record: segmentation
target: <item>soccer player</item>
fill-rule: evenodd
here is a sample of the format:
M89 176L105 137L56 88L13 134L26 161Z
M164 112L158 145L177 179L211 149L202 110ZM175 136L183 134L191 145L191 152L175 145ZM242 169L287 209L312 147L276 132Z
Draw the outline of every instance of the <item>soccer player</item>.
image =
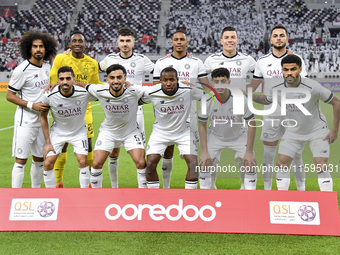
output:
M254 118L254 114L250 112L247 106L246 100L244 100L245 115L233 115L233 102L234 98L231 92L228 88L228 84L230 84L230 71L226 68L217 68L211 73L212 79L212 86L220 85L215 89L220 97L222 104L215 105L214 101L210 97L207 102L201 102L201 108L198 115L199 123L199 131L202 151L201 152L199 165L207 170L210 166L215 165L215 172L220 161L222 149L229 148L234 151L235 161L243 163L244 169L240 168L244 172L246 168L244 184L246 190L256 190L257 172L252 167L256 165L256 160L253 151L253 147L256 130ZM249 126L247 135L246 129L242 129L240 124L244 119ZM207 104L205 113L201 112L203 103ZM206 128L208 119L210 120L210 124L208 134ZM250 126L247 122L251 122Z
M278 168L277 177L277 185L279 190L288 190L290 178L286 178L286 171L289 175L289 167L295 155L303 149L305 143L308 142L314 158L315 167L318 173L318 183L321 191L333 191L333 184L331 176L329 172L327 163L330 153L330 144L334 142L337 138L339 128L340 114L340 99L330 91L317 82L306 78L301 78L302 68L302 63L301 58L295 55L288 55L281 60L282 72L284 78L284 82L272 87L267 95L253 95L253 101L263 104L270 104L273 100L273 92L277 92L278 98L278 102L281 103L281 97L285 92L285 98L298 101L310 95L310 99L306 102L293 105L287 104L280 107L285 107L287 112L287 117L292 120L289 127L286 129L279 146L278 159L276 164ZM320 100L333 105L333 127L331 131L328 128L327 122L325 117L320 110ZM307 109L307 113L302 111Z
M213 70L221 67L228 68L230 74L230 78L233 84L244 90L245 90L246 86L246 80L248 72L254 72L255 64L255 60L251 56L237 51L237 46L239 42L238 35L236 29L228 26L223 29L221 34L221 38L220 42L223 47L223 51L212 55L207 58L204 64L208 73L211 73ZM244 176L245 172L241 170L242 162L238 162L240 173L241 185L241 189L244 189ZM213 172L211 178L212 188L216 188L216 184L217 172Z
M94 153L94 159L91 171L91 178L90 180L92 188L101 188L103 179L102 174L102 168L107 158L114 148L119 148L123 146L130 155L137 168L138 188L146 188L146 174L145 151L141 133L137 126L137 120L138 102L144 93L145 89L141 86L132 86L128 88L124 88L127 73L125 68L121 65L115 63L106 69L107 76L106 80L108 84L102 85L95 85L91 84L86 86L86 90L99 100L105 114L105 118L101 125L95 146Z
M120 52L110 54L102 60L99 64L99 71L106 71L108 67L114 64L119 64L125 67L127 72L126 77L127 81L132 84L142 86L143 78L144 73L153 73L154 65L149 58L141 54L133 53L133 49L135 42L134 35L134 31L129 28L124 27L118 30L119 37L117 42ZM118 188L118 168L119 164L118 159L120 148L115 148L109 157L109 163L108 165L112 188ZM145 143L145 133L144 122L143 107L139 105L138 109L137 116L138 127L142 135L144 145Z
M283 25L278 25L272 28L270 41L273 47L272 52L262 57L256 62L254 75L252 81L248 86L252 88L254 92L264 79L264 94L268 94L270 87L277 81L273 81L270 79L282 79L281 59L288 54L287 52L286 45L288 41L287 29ZM277 125L278 121L273 124L272 119L279 119L283 120L284 116L279 116L280 109L277 107L277 111L269 116L263 116L264 125L263 125L260 139L263 141L264 147L264 160L263 165L265 169L263 170L264 186L264 190L271 190L272 186L273 169L274 165L274 159L279 138L281 139L285 129L280 125ZM297 153L292 163L293 170L296 181L297 189L302 191L305 190L305 176L302 158L303 148L301 152ZM303 60L302 62L302 71L301 76L306 78L307 74ZM285 178L290 178L288 174ZM264 110L268 109L266 105Z
M160 83L152 87L148 87L140 101L144 103L153 103L156 121L153 125L153 130L148 142L147 149L147 184L148 188L159 188L159 179L156 169L159 161L164 154L164 152L168 146L176 144L180 152L187 164L188 169L185 181L185 189L196 189L198 181L196 169L197 163L197 146L192 137L190 125L187 121L190 112L192 100L200 100L203 94L201 90L193 88L179 82L177 71L172 67L165 67L160 74ZM209 172L206 179L201 178L200 187L203 189L210 189L210 174Z
M188 42L186 34L182 31L176 31L173 35L172 39L172 43L174 51L169 57L165 57L160 59L156 62L154 71L153 76L153 81L154 85L160 83L160 75L162 70L167 67L172 67L176 70L178 74L178 78L180 82L192 82L195 78L202 84L207 84L209 83L203 62L199 59L188 55L186 49ZM162 166L163 188L170 188L170 184L171 174L173 166L173 155L174 145L168 147L164 153L164 156L162 162ZM188 120L190 121L192 133L194 134L193 138L198 146L199 142L197 122L196 102L192 102L190 117Z
M46 143L44 150L44 156L45 160L44 169L44 180L46 188L54 188L56 185L56 177L53 170L54 165L65 144L70 142L74 148L74 152L78 161L78 165L80 169L79 176L80 188L89 188L89 167L87 159L88 149L87 126L84 118L87 111L88 102L98 100L87 92L84 88L78 87L74 87L75 77L72 67L64 66L58 70L58 85L49 93L44 94L42 102L50 106L51 113L54 120L49 133L48 116L48 111L41 113L41 123Z
M59 69L64 66L71 66L74 72L76 84L80 82L81 83L89 84L87 83L97 84L101 83L99 79L98 71L98 63L93 59L85 54L84 53L85 45L86 47L85 37L83 33L79 31L74 31L70 36L70 42L71 52L69 55L65 54L58 54L55 59L50 75L50 83L57 83L58 77L57 73ZM90 168L93 161L92 139L94 136L92 110L91 102L88 106L86 115L85 120L87 124L88 134L88 161ZM63 177L65 166L67 159L67 142L63 148L60 158L59 156L55 165L55 170L54 168L57 183L59 183L60 187L63 187Z
M31 176L32 188L39 188L42 182L43 170L43 149L45 142L40 121L40 114L49 110L48 105L41 103L43 92L49 82L50 65L44 62L44 60L49 60L56 55L57 44L52 36L38 31L29 31L20 39L19 46L20 55L25 59L14 71L9 84L6 99L18 106L15 115L15 120L13 141L12 150L12 156L16 158L12 171L12 188L21 188L24 176L24 169L31 151L33 157L31 169Z

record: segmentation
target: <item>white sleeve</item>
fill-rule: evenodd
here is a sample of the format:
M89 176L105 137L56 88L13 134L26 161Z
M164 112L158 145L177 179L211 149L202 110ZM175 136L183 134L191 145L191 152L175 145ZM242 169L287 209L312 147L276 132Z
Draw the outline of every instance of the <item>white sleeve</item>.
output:
M17 93L25 84L25 76L23 72L21 70L15 69L12 76L8 86L8 89L13 92Z
M208 77L207 76L207 74L205 66L201 60L199 58L198 63L198 78Z
M151 73L154 69L154 65L153 63L148 57L144 56L144 73Z
M315 84L317 85L313 87L313 94L319 99L325 102L326 103L328 103L333 99L334 95L330 90L324 87L320 84Z
M158 60L154 66L153 79L155 81L161 80L160 79L160 75L161 71L160 68L160 63Z
M94 84L89 84L86 86L86 90L93 96L97 98L97 90L95 88L96 85Z
M205 60L204 65L207 73L211 73L212 72L211 67L211 57L209 57Z
M308 74L306 70L306 66L304 61L301 57L302 67L302 72L300 74L301 78L302 76L303 78L308 76Z
M249 65L249 70L250 72L254 72L255 70L256 61L255 61L253 57L249 56L250 66Z
M190 92L191 94L191 99L194 100L201 100L201 99L203 95L203 90L201 90L195 87L193 87Z
M260 63L258 62L256 62L255 67L253 78L254 79L261 80L263 79L263 75L260 69Z
M140 97L140 101L144 104L152 103L151 102L151 97L149 95L150 91L150 87L146 87L144 90L144 92L141 98Z
M99 63L99 70L102 71L106 71L106 70L109 66L109 56L107 56L100 62Z
M41 103L42 102L44 104L50 105L49 104L49 100L48 95L51 93L45 92L42 97Z

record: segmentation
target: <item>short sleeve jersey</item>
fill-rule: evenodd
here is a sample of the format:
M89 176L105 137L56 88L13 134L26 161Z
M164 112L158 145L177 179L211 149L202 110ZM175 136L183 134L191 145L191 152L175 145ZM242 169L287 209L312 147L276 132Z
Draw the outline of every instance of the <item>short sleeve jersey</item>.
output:
M124 93L117 97L111 94L109 84L102 85L98 85L90 84L86 88L89 92L99 100L105 114L105 118L101 125L100 130L105 129L112 133L118 139L122 138L129 134L137 128L137 116L138 102L144 93L147 88L140 86L132 86L128 88L124 89Z
M307 90L311 95L311 99L302 105L312 115L306 115L294 104L286 104L286 114L288 119L294 119L297 124L295 127L290 127L286 129L286 132L293 132L299 134L309 134L324 128L328 128L326 119L321 111L320 106L320 100L325 101L323 102L328 103L333 99L334 95L332 92L324 87L316 81L307 78L303 78L297 88ZM281 104L281 91L288 88L286 81L273 87L270 92L266 97L267 102L271 103L273 90L278 90L278 103ZM287 99L297 99L305 97L305 93L293 92L289 92L285 94ZM294 126L296 124L292 122L290 126ZM289 88L293 90L295 88Z
M183 131L187 128L189 123L187 121L190 111L192 100L200 100L203 94L202 90L200 90L194 87L189 87L184 84L180 83L177 86L177 91L172 95L168 95L163 92L161 83L148 88L141 100L144 103L153 103L154 109L154 113L156 121L153 125L153 130L161 133L165 135L174 135L179 133Z
M50 69L50 65L44 62L41 67L35 65L31 63L27 60L26 60L16 67L9 83L8 90L13 92L18 93L18 97L24 100L29 101L34 103L41 102L43 93L49 82ZM41 127L40 118L40 112L33 110L28 109L27 107L18 106L15 115L15 124L17 125L31 127Z
M247 125L243 120L249 120L253 118L254 114L249 111L246 98L244 101L244 108L245 110L244 115L233 115L233 101L234 99L231 93L230 94L226 101L221 104L216 100L219 103L215 104L211 97L207 102L207 109L206 114L202 114L200 109L198 116L199 121L206 122L210 119L210 123L208 132L213 134L219 138L225 140L234 139L238 137L241 133L243 127ZM202 100L201 103L202 106Z
M95 60L88 56L84 54L84 57L80 59L72 57L72 51L69 56L65 54L58 54L55 59L51 70L50 77L50 83L58 83L58 77L57 73L59 69L63 66L68 66L72 67L75 75L75 79L77 82L97 84L101 83L99 79L98 71L98 64Z
M246 91L246 80L248 72L254 72L255 66L255 60L249 55L238 52L232 57L228 57L221 52L212 55L207 58L204 64L208 73L210 73L214 70L218 68L227 68L230 73L230 77L232 84Z
M50 105L50 109L52 114L53 120L52 125L50 129L56 132L61 136L73 136L86 124L84 120L88 103L97 99L90 94L83 88L76 86L73 87L73 93L69 96L64 96L60 91L60 86L56 86L50 93L45 93L43 97L43 103Z
M143 75L146 73L150 73L154 70L154 65L149 58L141 54L137 54L133 53L129 58L124 58L118 53L114 54L114 53L107 56L99 63L99 67L100 71L105 71L110 66L114 64L119 64L125 67L127 73L126 77L129 82L135 85L142 85L143 79Z

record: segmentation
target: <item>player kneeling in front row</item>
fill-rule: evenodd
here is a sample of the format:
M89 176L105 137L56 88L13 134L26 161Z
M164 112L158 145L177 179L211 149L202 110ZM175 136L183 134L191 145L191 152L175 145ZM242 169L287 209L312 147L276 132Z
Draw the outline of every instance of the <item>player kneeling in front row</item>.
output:
M74 152L77 158L80 171L79 178L80 188L89 188L89 168L87 158L88 150L87 127L84 119L88 103L97 99L92 96L83 88L73 86L75 79L74 73L71 67L65 66L58 70L58 85L49 93L44 94L43 99L43 103L49 105L54 120L49 133L48 116L48 112L41 113L41 123L46 142L44 149L44 156L45 160L44 169L44 180L46 188L54 188L56 185L56 178L53 169L55 163L65 143L71 143L74 148Z
M202 150L199 164L203 171L211 172L211 188L216 190L217 167L220 161L222 149L229 148L233 150L236 162L242 162L244 167L239 170L245 171L245 182L244 180L245 189L252 190L256 190L257 172L255 171L256 161L253 151L253 147L256 130L254 118L254 114L250 112L247 106L247 102L244 97L244 107L245 111L244 115L233 115L233 102L235 99L228 88L228 84L230 84L230 74L228 68L218 68L211 73L212 79L212 85L216 90L221 100L221 104L216 105L210 96L207 100L202 99L198 117L199 121L199 132ZM247 135L246 129L242 129L242 123L246 124L246 120L249 127ZM210 122L209 130L207 135L206 125L209 118Z
M103 85L99 84L95 85L91 84L86 86L87 91L99 100L105 114L105 118L100 127L98 137L96 141L94 152L94 159L91 171L91 184L92 188L101 188L103 179L102 174L102 168L107 158L114 148L119 148L123 146L130 155L137 168L138 188L146 188L146 171L145 152L141 133L137 126L137 119L138 101L143 96L145 89L141 86L132 86L128 88L123 88L126 81L126 69L121 65L115 64L106 69L107 76L106 80L108 84Z
M282 71L285 81L273 87L267 97L264 95L253 95L253 101L263 104L271 104L277 93L279 105L281 102L281 97L285 95L284 99L288 99L291 103L294 99L295 105L288 104L286 105L281 105L281 109L286 110L286 117L291 120L280 143L277 163L278 171L276 176L277 180L277 186L279 190L288 190L290 182L289 167L294 157L303 147L306 142L308 142L314 158L314 162L318 173L318 183L321 191L333 191L333 185L332 178L328 169L327 163L330 153L330 143L333 143L337 138L339 128L340 114L340 99L330 91L317 82L307 78L301 78L300 74L302 70L301 65L301 59L295 55L288 55L281 60ZM329 130L325 116L320 112L320 100L332 105L334 118L333 127L331 131Z
M200 100L203 94L201 90L179 83L177 71L171 67L166 67L161 72L160 79L160 83L152 87L148 88L141 100L144 103L153 103L156 121L153 125L153 130L148 142L147 149L147 184L148 188L159 188L159 178L156 170L158 163L167 147L176 144L180 152L187 164L188 169L185 181L185 189L196 189L198 182L198 174L195 169L197 165L197 147L194 142L193 135L190 129L190 125L187 121L190 111L192 100ZM210 189L210 174L202 173L200 176L200 188Z

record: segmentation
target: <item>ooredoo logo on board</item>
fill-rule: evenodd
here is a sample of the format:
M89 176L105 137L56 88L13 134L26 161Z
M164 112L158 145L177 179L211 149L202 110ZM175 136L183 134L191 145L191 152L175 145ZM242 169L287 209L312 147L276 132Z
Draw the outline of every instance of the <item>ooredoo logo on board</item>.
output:
M215 219L217 213L215 208L220 208L223 204L219 201L215 201L215 207L211 205L204 205L199 208L194 205L190 205L183 206L183 199L179 199L177 204L172 204L167 207L160 204L156 204L152 205L148 204L140 204L136 205L132 204L127 204L123 206L116 204L111 204L106 207L105 212L105 216L110 220L116 220L121 217L126 220L133 220L137 219L139 221L143 219L143 209L144 211L144 216L145 218L148 210L148 213L150 218L155 221L160 221L166 218L171 221L177 221L183 217L187 221L194 221L199 219L203 221L207 222L211 221Z

